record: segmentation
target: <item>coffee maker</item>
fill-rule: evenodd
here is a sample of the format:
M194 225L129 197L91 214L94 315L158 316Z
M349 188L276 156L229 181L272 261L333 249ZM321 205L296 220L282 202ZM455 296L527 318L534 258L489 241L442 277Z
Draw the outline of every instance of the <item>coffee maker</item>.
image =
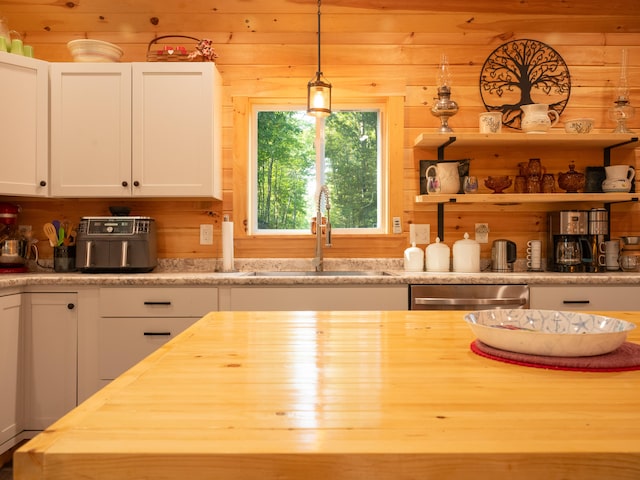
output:
M549 237L547 244L547 256L548 270L560 272L580 272L584 271L583 259L583 250L588 247L588 211L568 211L550 212L548 229Z
M602 272L606 270L605 253L605 241L608 240L609 232L609 212L604 208L593 208L588 213L588 236L589 252L583 252L586 272Z

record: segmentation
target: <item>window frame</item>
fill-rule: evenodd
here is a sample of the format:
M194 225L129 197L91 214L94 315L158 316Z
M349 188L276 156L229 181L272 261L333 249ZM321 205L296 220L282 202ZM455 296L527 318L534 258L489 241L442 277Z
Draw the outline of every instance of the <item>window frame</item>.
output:
M378 226L374 228L333 228L334 233L346 235L377 235L389 233L389 186L390 180L388 132L387 98L378 98L370 100L358 100L336 103L332 106L333 111L349 110L378 111L378 136L377 140L378 162L377 176L378 220ZM260 99L260 101L250 101L250 110L248 130L247 203L247 234L252 235L270 237L281 235L288 236L307 236L310 230L276 229L259 229L257 225L257 121L259 112L270 111L306 111L306 104L301 102L290 102L274 99ZM317 182L319 177L318 170L318 162L316 161L315 170ZM319 135L316 134L316 143Z

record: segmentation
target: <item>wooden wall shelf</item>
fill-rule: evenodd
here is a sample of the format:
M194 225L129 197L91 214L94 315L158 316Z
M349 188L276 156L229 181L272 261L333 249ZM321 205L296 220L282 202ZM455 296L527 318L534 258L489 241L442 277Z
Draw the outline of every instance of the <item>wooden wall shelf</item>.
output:
M495 204L556 203L571 202L597 202L610 203L619 202L638 201L640 194L636 193L623 193L559 193L525 194L510 193L498 194L438 194L418 195L415 200L417 204L438 204L451 203L470 204L474 203Z
M415 139L414 147L439 148L447 146L468 147L497 146L501 147L529 145L533 146L561 148L636 148L638 140L636 135L628 134L600 133L578 134L557 133L553 132L545 134L506 133L497 134L463 133L440 134L436 133L422 133Z

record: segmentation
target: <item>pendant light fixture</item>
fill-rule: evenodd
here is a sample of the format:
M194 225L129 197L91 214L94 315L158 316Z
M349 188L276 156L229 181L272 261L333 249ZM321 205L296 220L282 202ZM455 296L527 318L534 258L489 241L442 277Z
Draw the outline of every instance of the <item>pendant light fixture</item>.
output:
M317 38L318 48L318 69L313 79L309 81L308 85L307 100L307 113L316 117L325 117L331 114L331 85L323 76L321 69L321 0L318 0L318 8L317 12L318 26Z

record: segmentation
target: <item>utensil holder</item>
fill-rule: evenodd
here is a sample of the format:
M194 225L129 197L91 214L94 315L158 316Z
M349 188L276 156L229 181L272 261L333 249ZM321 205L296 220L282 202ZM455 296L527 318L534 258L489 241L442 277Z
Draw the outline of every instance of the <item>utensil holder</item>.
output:
M75 261L76 251L76 246L61 245L53 248L53 263L54 271L63 273L76 271Z

